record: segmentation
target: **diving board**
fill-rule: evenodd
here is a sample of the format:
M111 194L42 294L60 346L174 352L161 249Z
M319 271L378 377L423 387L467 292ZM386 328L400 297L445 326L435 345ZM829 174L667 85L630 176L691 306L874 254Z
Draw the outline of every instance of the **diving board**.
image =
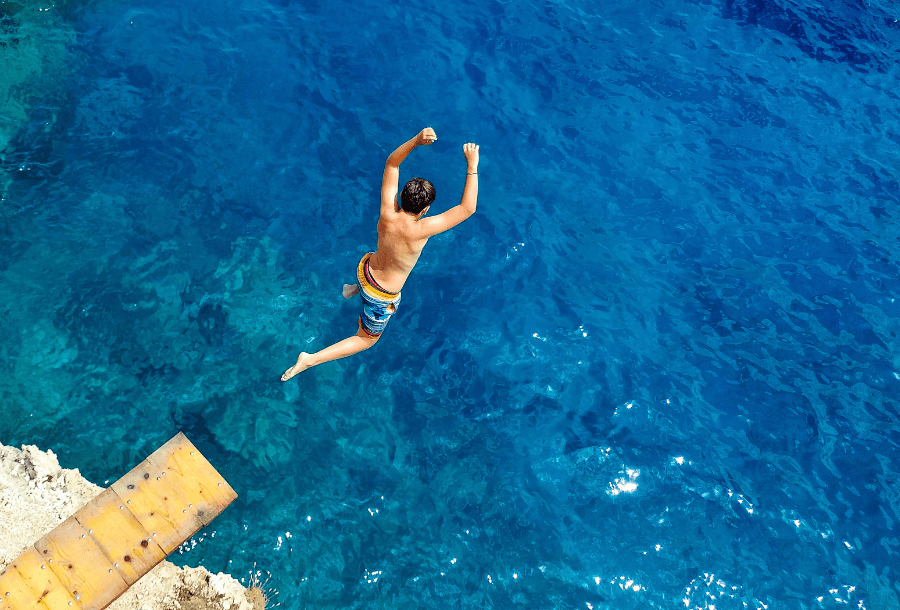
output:
M208 524L236 499L237 495L231 487L183 434L179 433L145 460L33 545L0 571L0 610L102 610L201 528Z

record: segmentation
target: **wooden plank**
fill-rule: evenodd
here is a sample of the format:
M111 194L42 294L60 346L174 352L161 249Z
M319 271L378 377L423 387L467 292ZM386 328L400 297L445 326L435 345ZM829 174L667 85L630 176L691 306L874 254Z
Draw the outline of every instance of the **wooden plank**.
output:
M137 467L117 481L110 487L117 495L122 503L120 507L129 509L153 539L168 554L174 551L186 540L201 528L203 524L194 512L188 512L189 501L178 494L167 481L168 474L146 460Z
M119 508L125 504L112 489L107 489L77 512L74 517L88 533L113 564L126 582L130 586L166 557L166 553L153 539L130 510Z
M101 610L117 598L143 575L224 510L237 496L231 487L183 434L178 434L148 458L40 540L0 573L0 610Z
M39 601L38 596L33 593L18 571L9 566L0 573L0 608L6 610L47 610L46 606Z
M66 608L72 608L79 610L83 607L66 589L65 585L60 581L49 567L35 547L30 547L17 558L9 567L18 572L36 600L51 610Z
M188 501L188 509L194 509L203 525L207 525L225 509L237 496L234 490L183 434L179 434L149 457L148 461L161 471L176 475L175 479L167 479L170 485L176 488L180 496Z
M84 610L100 610L125 591L128 585L102 550L87 533L73 516L66 520L34 545L48 565L75 600L80 602Z

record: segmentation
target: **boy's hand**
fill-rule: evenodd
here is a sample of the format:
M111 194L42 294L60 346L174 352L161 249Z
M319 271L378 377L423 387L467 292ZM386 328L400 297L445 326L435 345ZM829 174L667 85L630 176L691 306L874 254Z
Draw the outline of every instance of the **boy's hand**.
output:
M473 143L466 143L463 147L463 153L467 161L468 167L471 169L477 169L479 161L479 146Z
M427 127L419 133L417 144L422 145L429 145L436 141L437 137L434 130L429 127Z

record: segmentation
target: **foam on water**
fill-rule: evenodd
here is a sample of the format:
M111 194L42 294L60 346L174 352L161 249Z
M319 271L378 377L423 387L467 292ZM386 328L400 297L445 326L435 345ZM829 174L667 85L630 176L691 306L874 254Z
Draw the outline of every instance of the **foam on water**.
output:
M25 3L1 9L5 88L0 239L0 441L47 447L99 484L115 478L182 429L234 485L241 498L175 558L242 576L263 568L284 606L670 608L897 607L898 447L898 184L897 11L888 3L805 8L778 2L459 3L449 6L247 1L216 4L71 2L52 8ZM436 127L439 143L410 155L402 176L425 175L437 185L439 210L455 204L465 181L460 144L472 138L482 146L480 211L463 225L429 243L386 336L368 353L277 382L298 351L316 349L354 332L358 306L339 297L361 254L373 247L380 174L387 153L426 124ZM64 44L29 47L28 30Z

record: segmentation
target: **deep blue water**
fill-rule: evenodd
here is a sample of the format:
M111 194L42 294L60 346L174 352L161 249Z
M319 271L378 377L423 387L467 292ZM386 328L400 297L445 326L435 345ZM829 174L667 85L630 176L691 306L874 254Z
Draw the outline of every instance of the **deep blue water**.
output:
M885 0L804 6L785 0L419 3L159 0L71 2L51 7L0 2L0 70L7 70L0 124L10 139L0 158L0 442L48 447L99 485L113 481L181 429L236 488L241 498L173 559L238 576L267 571L278 602L289 608L900 608L900 353L900 185L899 8ZM481 144L479 209L474 218L429 243L382 341L362 355L316 368L283 385L277 378L301 350L318 349L355 331L359 305L339 298L362 253L374 247L381 170L387 153L428 124L437 130L438 144L412 152L400 180L421 174L436 183L438 212L457 203L464 181L463 142Z

